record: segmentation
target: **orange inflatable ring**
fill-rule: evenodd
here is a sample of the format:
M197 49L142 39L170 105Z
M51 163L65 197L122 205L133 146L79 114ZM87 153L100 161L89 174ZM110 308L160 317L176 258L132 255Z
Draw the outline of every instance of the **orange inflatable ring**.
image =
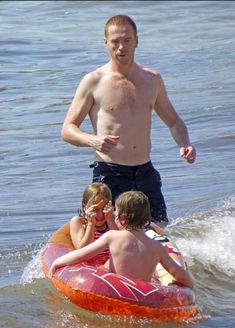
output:
M85 263L73 265L64 267L58 269L51 279L54 286L58 289L75 304L90 311L107 314L124 315L132 315L144 318L152 319L160 322L165 321L172 321L177 322L184 321L198 314L198 309L195 303L195 295L191 289L174 284L173 278L160 266L155 269L161 283L153 283L132 279L105 271ZM48 243L42 255L42 268L45 276L48 276L48 271L53 261L60 256L65 254L74 249L69 232L69 222L53 234ZM165 236L163 231L153 224L151 228L146 233L152 238L160 240L169 253L180 265L185 266L185 262L182 256L174 244Z

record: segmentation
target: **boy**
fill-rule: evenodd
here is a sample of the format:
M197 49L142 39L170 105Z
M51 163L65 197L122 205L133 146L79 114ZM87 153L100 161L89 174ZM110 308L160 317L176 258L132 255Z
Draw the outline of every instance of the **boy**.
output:
M117 215L117 222L122 230L111 230L107 232L94 242L78 250L75 250L55 260L50 268L49 275L52 276L58 267L78 263L88 259L98 254L108 247L110 252L110 258L108 262L105 266L111 272L131 278L147 281L151 281L152 276L155 270L156 265L160 262L163 267L175 278L178 283L191 288L193 287L193 283L189 273L179 266L168 254L162 245L158 241L150 239L145 233L145 228L151 218L149 201L146 195L139 191L128 191L120 195L116 200L115 204Z

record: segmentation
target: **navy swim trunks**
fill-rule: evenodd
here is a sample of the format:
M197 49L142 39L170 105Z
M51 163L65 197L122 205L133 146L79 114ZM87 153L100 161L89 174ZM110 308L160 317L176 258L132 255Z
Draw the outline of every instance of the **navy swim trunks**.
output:
M149 199L150 205L151 210L152 220L157 223L161 222L168 223L165 201L161 191L161 185L162 187L161 178L159 172L154 168L151 161L141 165L134 166L130 166L111 163L95 161L89 168L93 168L93 182L100 182L104 183L108 185L112 192L113 200L113 204L115 200L121 193L132 190L136 190L141 191L147 195Z

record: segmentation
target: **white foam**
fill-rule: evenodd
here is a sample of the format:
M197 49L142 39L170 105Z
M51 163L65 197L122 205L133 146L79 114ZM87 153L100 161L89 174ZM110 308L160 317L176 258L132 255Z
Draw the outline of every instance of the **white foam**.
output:
M218 270L231 277L235 275L235 217L231 215L222 215L222 213L211 213L210 215L201 217L195 223L197 226L195 231L188 230L183 238L177 238L176 243L184 254L192 261L196 259L206 266L214 266Z
M25 268L21 277L20 282L22 284L30 283L35 279L43 278L44 276L41 265L41 256L44 249L44 247L43 247L30 262L29 262Z

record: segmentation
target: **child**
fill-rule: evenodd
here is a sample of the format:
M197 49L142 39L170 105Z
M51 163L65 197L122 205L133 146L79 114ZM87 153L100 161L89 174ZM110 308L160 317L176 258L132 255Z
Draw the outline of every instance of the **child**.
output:
M70 222L70 233L73 244L76 249L81 248L89 244L100 237L103 233L109 230L118 229L115 223L112 205L112 196L111 192L109 188L106 184L102 183L92 183L84 190L82 202L82 211L80 211L79 215L72 218Z
M110 252L109 267L109 271L118 274L128 277L146 281L150 281L155 270L156 265L160 262L163 267L175 278L178 283L186 286L192 288L193 284L192 280L189 274L172 259L161 244L156 240L150 239L145 233L145 227L149 222L151 216L150 211L149 199L141 191L130 191L122 194L118 197L115 204L117 215L117 219L124 230L112 230L107 232L101 237L93 243L79 250L75 250L55 260L50 269L49 274L51 277L58 267L69 265L81 262L98 254L108 247Z

